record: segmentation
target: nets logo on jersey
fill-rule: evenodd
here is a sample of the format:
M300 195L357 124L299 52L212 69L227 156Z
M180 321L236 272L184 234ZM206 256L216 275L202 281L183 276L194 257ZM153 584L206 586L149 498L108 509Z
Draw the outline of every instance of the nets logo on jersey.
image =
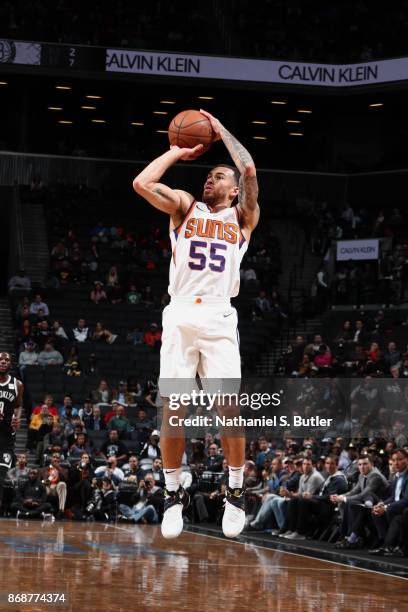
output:
M5 40L0 40L0 63L13 63L16 53L16 48L14 42Z
M204 238L213 238L233 244L238 242L240 230L238 224L230 222L223 222L219 220L196 218L192 217L187 221L184 234L184 237L188 239L192 238L196 236Z

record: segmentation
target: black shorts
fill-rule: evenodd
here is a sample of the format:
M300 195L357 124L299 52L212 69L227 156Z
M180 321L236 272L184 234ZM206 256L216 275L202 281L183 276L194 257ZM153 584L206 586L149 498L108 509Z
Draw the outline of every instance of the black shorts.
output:
M0 437L0 467L5 467L9 470L12 466L14 458L14 444L15 436L8 436L6 437Z

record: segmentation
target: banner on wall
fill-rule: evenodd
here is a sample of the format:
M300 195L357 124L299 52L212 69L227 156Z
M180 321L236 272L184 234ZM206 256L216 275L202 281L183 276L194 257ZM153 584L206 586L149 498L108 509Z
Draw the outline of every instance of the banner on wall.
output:
M231 80L318 86L341 87L364 85L403 80L408 80L408 58L344 65L319 64L265 60L154 52L119 49L106 49L106 71L149 75L181 76L181 77Z
M0 64L12 64L35 65L41 65L41 44L32 42L12 41L13 40L0 39Z
M379 258L379 239L362 239L364 240L337 241L337 248L336 257L337 261L360 260L375 260Z

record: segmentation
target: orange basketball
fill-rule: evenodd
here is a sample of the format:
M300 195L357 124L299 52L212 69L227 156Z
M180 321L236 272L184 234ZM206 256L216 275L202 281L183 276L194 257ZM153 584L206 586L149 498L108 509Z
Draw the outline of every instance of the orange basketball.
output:
M214 139L214 133L210 121L198 111L194 110L187 110L181 112L174 117L169 125L168 132L169 140L171 145L176 145L180 147L184 147L191 148L199 144L204 145L203 153L209 148Z

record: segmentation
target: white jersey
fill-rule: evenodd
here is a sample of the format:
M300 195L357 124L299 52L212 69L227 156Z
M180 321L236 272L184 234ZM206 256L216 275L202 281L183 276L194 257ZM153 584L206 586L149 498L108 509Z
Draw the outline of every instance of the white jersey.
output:
M209 296L229 298L237 295L239 291L240 279L240 264L248 246L247 242L242 233L237 209L233 207L224 209L218 212L212 212L205 203L193 201L183 221L179 227L171 231L172 255L170 266L170 281L168 291L171 296Z

